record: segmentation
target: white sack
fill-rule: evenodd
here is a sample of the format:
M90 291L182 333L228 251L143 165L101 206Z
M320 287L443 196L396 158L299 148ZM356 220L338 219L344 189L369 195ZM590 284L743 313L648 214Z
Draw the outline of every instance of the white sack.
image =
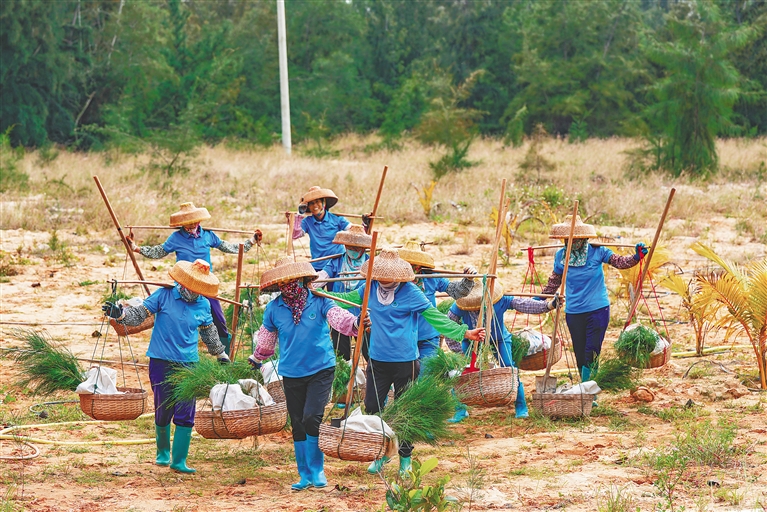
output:
M272 360L263 363L261 370L264 380L264 385L274 382L282 380L282 377L278 375L278 360Z
M392 440L387 450L383 455L388 457L392 457L397 454L399 447L396 435L392 429L378 416L362 414L361 409L358 407L349 415L345 421L341 422L340 428L345 428L352 431L373 433L382 434Z
M209 397L214 411L220 411L225 412L239 410L245 410L257 407L257 400L249 395L244 394L239 384L217 384L211 389Z
M567 389L558 388L556 392L562 394L597 394L601 392L601 390L595 381L591 380L576 385Z
M97 365L88 370L85 381L79 384L76 389L76 393L81 394L125 394L117 390L116 381L117 383L117 371L107 367L100 367Z
M273 405L276 403L269 393L266 388L254 379L240 379L238 382L240 385L243 392L256 399L259 405L266 406Z
M530 343L528 351L526 355L529 356L551 348L551 338L548 336L539 332L529 328L526 328L516 334Z

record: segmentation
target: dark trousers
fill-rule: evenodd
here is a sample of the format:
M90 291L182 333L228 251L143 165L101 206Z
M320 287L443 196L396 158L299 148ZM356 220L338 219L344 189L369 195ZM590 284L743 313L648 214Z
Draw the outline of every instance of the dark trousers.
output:
M351 343L352 337L343 334L330 327L330 334L334 348L337 354L341 355L347 361L351 360L352 353L351 350ZM365 332L362 341L361 353L363 358L367 361L369 357L368 355L369 333Z
M182 364L154 358L150 358L149 365L149 373L150 381L153 392L155 408L155 424L161 427L168 426L172 420L177 426L188 427L193 427L195 414L195 401L180 402L174 406L168 406L168 400L172 395L173 387L166 382L167 378L171 371L183 365Z
M324 413L324 409L329 400L336 367L331 367L305 377L297 378L283 377L283 383L286 400L286 404L291 421L293 441L305 441L307 436L319 437L319 429Z
M394 362L381 362L370 359L366 373L367 381L366 385L365 408L368 414L377 414L383 407L384 401L392 384L394 385L395 399L401 395L409 384L417 378L420 372L420 361ZM400 440L399 455L403 457L411 457L413 445L407 440Z
M590 366L598 355L601 353L602 344L609 324L610 314L610 308L608 306L588 313L572 314L566 314L566 320L571 337L579 371L583 366Z
M213 322L218 332L219 338L226 338L229 333L226 324L226 320L219 300L212 298L207 298L209 302L211 307L211 311L213 318Z

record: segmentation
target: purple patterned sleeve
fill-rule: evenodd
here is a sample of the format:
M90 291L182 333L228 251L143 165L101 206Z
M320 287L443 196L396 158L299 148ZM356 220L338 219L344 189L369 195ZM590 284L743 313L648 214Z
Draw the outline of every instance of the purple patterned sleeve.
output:
M278 339L278 332L271 332L262 325L256 335L257 341L257 346L253 354L254 357L260 361L267 359L273 355L275 351L275 347Z
M552 271L551 275L549 276L547 285L542 289L542 294L555 294L561 285L562 281L562 275Z
M337 331L348 336L357 336L358 331L354 324L357 318L356 316L345 310L337 306L333 306L327 313L327 319L330 326Z
M301 238L305 233L301 225L303 217L297 214L295 217L292 235L292 238L295 239Z
M549 311L548 302L544 300L537 300L530 298L513 298L510 308L525 314L541 314Z
M608 264L618 269L627 269L632 267L638 264L639 262L633 255L621 256L614 254L609 257Z
M452 352L459 353L463 353L461 342L445 336L443 336L445 342L448 347ZM459 324L463 323L462 322L459 316L455 315L452 311L448 311L447 315L449 319Z

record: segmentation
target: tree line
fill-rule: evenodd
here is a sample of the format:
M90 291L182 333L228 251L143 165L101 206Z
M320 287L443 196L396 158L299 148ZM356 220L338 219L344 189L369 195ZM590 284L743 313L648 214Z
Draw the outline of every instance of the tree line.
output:
M648 142L643 157L648 166L704 174L716 169L715 137L767 135L767 0L286 0L293 140L321 140L343 132L380 133L385 144L393 144L405 134L420 134L427 143L434 137L423 132L424 123L438 126L440 117L459 124L463 134L503 137L512 144L538 129L578 141L588 137L637 136ZM0 128L16 146L39 147L56 143L79 149L98 149L112 143L127 149L172 142L183 147L232 140L267 145L274 143L280 131L279 78L275 0L3 0L0 4ZM452 140L454 152L464 147Z

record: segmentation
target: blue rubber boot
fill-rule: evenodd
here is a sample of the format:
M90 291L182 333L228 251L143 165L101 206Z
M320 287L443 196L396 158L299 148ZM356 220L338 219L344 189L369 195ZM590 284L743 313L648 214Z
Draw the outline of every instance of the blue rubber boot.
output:
M458 423L460 422L469 416L467 408L463 403L455 407L455 413L453 417L447 420L448 423Z
M408 471L410 471L412 466L411 457L404 457L400 456L400 462L399 475L401 478L407 475Z
M291 485L291 489L299 491L312 486L311 475L308 462L308 441L294 441L294 449L297 467L300 478L300 481Z
M525 395L523 383L520 381L518 384L518 389L517 396L515 402L515 418L529 418L529 413Z
M383 467L390 459L385 456L380 459L374 460L369 466L367 470L369 473L374 474L380 473L383 469Z
M187 467L187 460L192 432L192 428L188 427L176 426L172 447L170 468L176 471L184 473L195 473L197 470Z
M163 427L156 425L156 465L163 466L169 466L170 462L170 425Z
M318 437L311 436L307 435L307 450L307 462L311 478L312 485L317 488L321 488L327 486L327 479L324 470L324 454L320 449L318 445Z

